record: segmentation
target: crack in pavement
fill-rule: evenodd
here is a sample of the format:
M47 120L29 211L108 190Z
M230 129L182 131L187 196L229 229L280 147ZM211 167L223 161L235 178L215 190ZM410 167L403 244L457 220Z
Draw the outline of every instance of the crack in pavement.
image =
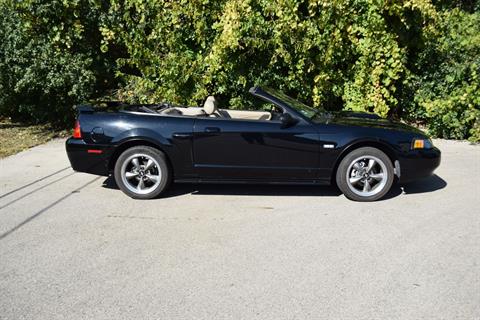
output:
M20 223L14 227L0 235L0 240L2 240L23 226L36 218L45 212L58 204L68 198L72 195L79 192L81 190L96 181L100 179L102 177L96 177L83 185L67 194L55 201L49 205L38 211L31 216Z
M68 166L53 173L38 179L31 182L27 184L10 191L4 194L0 195L0 199L1 199L9 195L19 191L32 185L42 181L46 179L64 171L72 167L70 166Z
M0 205L0 210L4 209L4 208L9 206L14 203L27 197L38 191L43 189L66 178L75 174L77 172L72 172L72 173L57 179L51 182L37 188L5 204L1 206Z

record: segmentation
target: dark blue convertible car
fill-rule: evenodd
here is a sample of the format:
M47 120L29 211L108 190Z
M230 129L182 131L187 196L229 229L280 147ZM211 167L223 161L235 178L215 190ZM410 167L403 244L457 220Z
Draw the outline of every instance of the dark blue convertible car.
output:
M372 201L382 198L389 190L394 182L405 182L429 176L440 163L440 152L426 135L415 128L367 113L344 112L332 113L312 108L278 91L267 88L254 87L250 91L255 102L250 106L257 106L257 110L237 110L219 108L215 97L208 97L202 107L181 107L168 104L148 105L125 105L115 112L97 111L88 106L77 107L79 112L73 135L65 144L73 170L100 175L113 175L119 188L129 196L140 199L154 198L164 192L171 182L261 183L278 184L336 184L349 200Z

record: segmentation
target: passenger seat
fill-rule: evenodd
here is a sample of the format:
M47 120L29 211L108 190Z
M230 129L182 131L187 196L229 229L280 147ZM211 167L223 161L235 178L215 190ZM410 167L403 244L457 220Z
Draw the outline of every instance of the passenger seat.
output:
M218 110L217 106L218 104L214 96L208 96L203 106L203 109L206 115L207 115L210 117L219 117Z

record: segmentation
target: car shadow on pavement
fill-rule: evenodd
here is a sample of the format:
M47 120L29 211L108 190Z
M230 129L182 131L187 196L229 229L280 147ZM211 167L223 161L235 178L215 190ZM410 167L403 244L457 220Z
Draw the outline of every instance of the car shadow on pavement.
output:
M247 196L251 195L256 196L331 196L340 196L341 192L335 187L328 186L302 185L279 185L257 184L212 184L174 183L160 198L166 198L179 196L188 194L195 195L230 195ZM111 175L103 183L103 187L111 189L119 189Z
M299 185L288 185L234 184L198 184L178 183L172 185L161 198L166 198L179 196L188 194L195 195L230 195L247 196L251 195L258 196L312 196L335 197L340 196L341 192L334 186L321 186L315 185L311 186ZM443 188L448 184L444 180L436 175L424 179L403 185L395 184L387 195L382 199L385 200L393 198L402 194L411 194L432 192ZM110 175L103 183L103 188L114 189L119 189L115 182L114 178Z
M436 191L444 188L447 186L447 182L436 174L432 175L432 176L416 181L403 184L398 184L393 185L391 191L381 200L387 200L395 197L401 194L406 194L404 195L412 194L427 193Z
M167 192L166 196L175 196L184 194L201 195L225 195L248 196L323 196L336 197L341 195L341 193L337 188L328 186L282 185L252 185L244 184L240 185L236 184L176 184L171 190L170 194Z

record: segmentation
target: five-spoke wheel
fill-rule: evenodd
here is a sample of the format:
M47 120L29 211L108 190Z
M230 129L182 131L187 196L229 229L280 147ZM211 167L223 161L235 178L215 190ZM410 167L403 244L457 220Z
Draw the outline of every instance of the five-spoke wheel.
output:
M348 199L359 201L372 201L382 198L389 190L393 182L394 175L392 162L385 153L375 148L369 147L365 147L354 150L343 159L338 168L336 178L338 186Z
M122 163L121 173L122 181L130 191L140 194L148 194L157 187L160 182L161 176L161 172L158 162L149 155L138 153L130 156Z
M150 147L142 146L138 146L126 150L121 154L116 163L115 168L115 179L120 189L133 198L149 199L157 196L165 189L168 184L170 176L169 170L164 155L158 150Z

